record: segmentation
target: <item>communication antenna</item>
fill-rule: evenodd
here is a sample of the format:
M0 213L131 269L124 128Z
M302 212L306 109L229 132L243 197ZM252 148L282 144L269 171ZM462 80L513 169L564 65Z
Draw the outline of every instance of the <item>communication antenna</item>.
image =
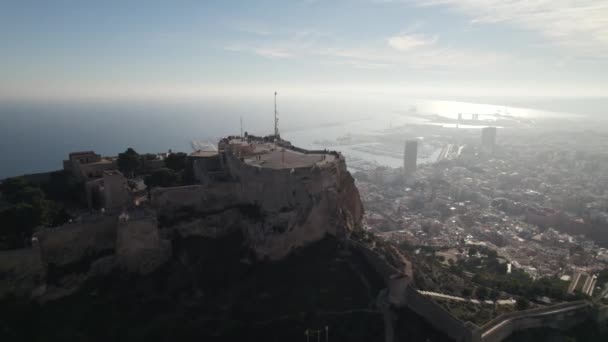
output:
M243 119L241 115L240 120L240 136L243 137Z
M277 92L275 90L274 95L274 111L275 119L274 117L275 122L274 129L274 134L277 139L279 136L278 121L279 121L278 117L277 106L277 99L276 101L277 96Z

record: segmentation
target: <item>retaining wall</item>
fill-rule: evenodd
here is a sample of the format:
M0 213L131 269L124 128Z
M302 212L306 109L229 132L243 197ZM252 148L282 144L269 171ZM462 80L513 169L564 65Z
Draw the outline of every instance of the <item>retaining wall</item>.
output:
M471 341L475 342L480 341L480 333L478 327L474 324L470 322L463 322L452 315L441 306L425 296L417 292L418 291L411 286L407 288L406 295L407 307L425 319L434 327L447 335L456 341Z
M486 342L498 342L502 341L517 331L533 328L548 327L556 329L568 329L591 317L591 303L586 301L578 301L553 305L549 307L539 308L504 314L485 324L480 328L481 337L481 341Z

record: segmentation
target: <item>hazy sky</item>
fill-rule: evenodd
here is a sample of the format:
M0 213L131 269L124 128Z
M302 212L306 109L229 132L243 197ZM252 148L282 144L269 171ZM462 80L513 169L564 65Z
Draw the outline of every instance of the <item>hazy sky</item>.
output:
M0 98L27 97L31 98L148 97L152 98L195 97L203 93L254 93L274 90L305 91L311 90L396 91L418 94L492 95L608 95L608 1L530 0L342 0L246 0L168 1L0 0Z

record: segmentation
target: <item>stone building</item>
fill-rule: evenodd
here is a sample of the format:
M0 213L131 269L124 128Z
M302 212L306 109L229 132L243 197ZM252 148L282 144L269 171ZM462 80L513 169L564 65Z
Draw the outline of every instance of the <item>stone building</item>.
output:
M126 176L125 178L119 170L108 170L103 172L102 178L91 180L85 183L85 187L87 202L89 208L103 208L109 210L116 210L130 206L132 198L131 192Z
M63 169L70 172L78 179L82 181L86 181L88 180L102 177L105 170L112 170L117 168L116 162L114 160L103 158L98 154L93 151L82 151L78 152L73 152L69 154L68 159L63 161Z

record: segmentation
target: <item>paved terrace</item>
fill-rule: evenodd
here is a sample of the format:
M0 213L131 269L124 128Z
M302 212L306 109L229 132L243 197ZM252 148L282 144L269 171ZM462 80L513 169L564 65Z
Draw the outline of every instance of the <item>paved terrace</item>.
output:
M336 160L336 155L329 153L305 153L279 146L274 143L252 143L250 152L242 156L247 164L261 167L274 169L312 167L313 165L322 166L329 164Z

